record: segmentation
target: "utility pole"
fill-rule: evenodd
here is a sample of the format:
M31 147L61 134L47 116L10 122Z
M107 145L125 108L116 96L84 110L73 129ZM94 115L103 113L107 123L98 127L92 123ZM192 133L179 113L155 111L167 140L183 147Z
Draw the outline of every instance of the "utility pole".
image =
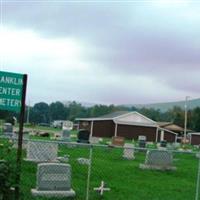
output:
M186 96L185 99L185 116L184 129L184 141L186 142L187 126L187 109L188 111L187 106L187 102L189 98L189 96Z

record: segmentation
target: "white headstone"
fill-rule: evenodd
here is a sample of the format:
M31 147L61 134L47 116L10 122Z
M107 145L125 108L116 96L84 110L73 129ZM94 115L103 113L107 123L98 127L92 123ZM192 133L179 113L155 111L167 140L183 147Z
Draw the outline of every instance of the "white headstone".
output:
M55 161L57 158L58 146L59 145L55 143L43 142L36 142L30 141L28 142L27 153L27 157L26 161L27 160L38 162L53 161Z
M56 197L58 197L75 196L75 192L71 189L71 167L69 164L51 163L40 163L42 164L38 164L37 175L37 184L36 189L32 189L31 191L34 196Z
M73 128L73 122L71 121L64 121L62 127L63 130L72 130Z
M146 141L146 136L141 135L139 136L138 137L139 142L141 140Z
M131 160L135 159L134 154L134 145L129 143L125 143L124 145L123 158Z
M99 142L99 138L97 137L90 137L90 143L94 144L98 144Z

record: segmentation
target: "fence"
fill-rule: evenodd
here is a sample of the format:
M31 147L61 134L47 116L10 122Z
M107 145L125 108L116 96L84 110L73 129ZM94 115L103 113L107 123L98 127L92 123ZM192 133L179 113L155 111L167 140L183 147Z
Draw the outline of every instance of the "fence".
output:
M160 200L199 200L199 194L200 158L198 152L191 152L179 151L171 149L157 151L149 148L143 149L138 147L125 149L122 147L117 147L106 145L95 145L44 140L24 140L23 145L23 155L20 186L20 198L27 200L32 199L43 200L50 197L54 193L51 199L62 199L95 200L101 199L112 200L139 200L143 199ZM13 199L12 190L15 186L15 166L16 150L15 141L2 137L0 140L0 180L1 188L0 200L6 199ZM5 168L5 163L1 160L5 160L9 163L10 171ZM7 183L8 187L3 188ZM162 168L158 169L159 164Z

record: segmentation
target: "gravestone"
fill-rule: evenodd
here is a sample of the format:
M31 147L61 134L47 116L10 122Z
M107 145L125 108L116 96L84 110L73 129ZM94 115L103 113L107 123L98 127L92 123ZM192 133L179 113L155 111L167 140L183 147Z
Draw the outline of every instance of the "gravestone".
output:
M26 149L27 147L28 142L29 138L29 132L25 131L24 130L23 134L22 149ZM20 135L16 132L14 132L12 137L13 143L14 143L12 147L14 148L18 148L18 135Z
M10 123L4 123L3 128L3 134L6 136L12 137L13 135L13 125Z
M138 136L138 140L142 140L146 141L146 136L140 135Z
M181 146L181 144L176 142L177 143L172 143L173 148L176 149L180 148Z
M62 130L61 136L61 140L68 141L70 140L70 131L66 129Z
M100 138L96 137L90 137L90 143L94 144L98 144L100 140Z
M56 161L57 157L58 148L58 144L54 143L46 142L36 142L30 141L28 142L27 151L27 161L42 162L52 161Z
M61 157L58 157L57 159L58 161L64 163L68 163L69 161L70 155L65 155Z
M70 140L70 132L73 128L73 122L71 121L64 121L62 125L62 127L61 140L68 141Z
M78 158L77 160L79 164L86 165L90 165L90 159L84 158Z
M170 150L175 150L174 146L170 143L167 143L167 149Z
M161 150L167 150L167 141L165 140L160 141L160 144L158 145L158 149Z
M167 142L168 141L164 140L160 142L160 147L164 147L165 149L167 146Z
M125 141L124 138L124 137L123 137L116 136L112 137L112 145L117 146L124 146Z
M42 164L38 164L37 173L37 184L36 189L31 189L32 195L34 196L53 197L71 197L75 196L75 192L71 187L71 167L69 164L51 163L40 163Z
M95 186L94 190L98 192L102 197L103 195L105 190L106 191L110 191L111 189L110 188L106 188L105 185L104 181L101 181L101 183L100 187L98 187L96 188Z
M131 160L135 159L134 154L134 148L133 150L134 146L134 145L129 143L125 143L124 145L123 158Z
M139 137L138 135L138 143L140 148L145 148L146 146L146 136L144 136L140 135Z
M200 159L200 152L199 152L197 153L196 154L196 158Z
M69 131L73 129L73 122L71 121L64 121L62 125L62 129L65 130L69 130Z
M78 134L78 138L77 142L80 143L89 143L89 139L90 133L88 130L82 129L83 130L79 130Z
M184 144L189 144L190 142L191 141L187 138L182 137L184 138L181 139L181 143Z
M148 169L165 170L174 170L177 168L173 166L173 157L171 152L164 150L151 150L146 153L146 155L145 164L140 164L140 168L144 169Z

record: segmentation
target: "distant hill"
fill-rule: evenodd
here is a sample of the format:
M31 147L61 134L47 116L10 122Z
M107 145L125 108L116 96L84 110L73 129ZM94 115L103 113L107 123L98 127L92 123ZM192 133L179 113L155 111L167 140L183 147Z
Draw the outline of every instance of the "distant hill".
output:
M183 109L184 109L185 101L179 101L175 102L171 102L161 103L145 104L139 104L127 105L123 105L127 107L135 106L137 108L143 108L141 107L149 108L160 109L160 111L164 112L168 110L173 108L174 106L178 106L182 108ZM196 99L190 100L189 99L187 103L188 109L192 109L196 107L200 107L200 98Z
M75 103L80 104L84 107L88 108L93 106L97 104L94 103L86 102L72 101L68 101L70 100L66 101L63 101L64 105L66 105L67 106L73 102L77 102Z
M174 102L169 102L146 104L128 104L120 105L118 106L130 107L143 108L143 107L148 108L160 109L161 112L166 112L168 110L173 108L174 106L178 106L184 109L185 103L185 101L178 101ZM200 98L196 98L198 99L189 99L187 103L188 109L192 109L198 107L200 107ZM76 101L76 103L80 103L83 106L87 108L97 105L96 103L84 102L80 102ZM63 103L66 105L68 105L74 101L64 101ZM115 106L117 106L116 104Z

